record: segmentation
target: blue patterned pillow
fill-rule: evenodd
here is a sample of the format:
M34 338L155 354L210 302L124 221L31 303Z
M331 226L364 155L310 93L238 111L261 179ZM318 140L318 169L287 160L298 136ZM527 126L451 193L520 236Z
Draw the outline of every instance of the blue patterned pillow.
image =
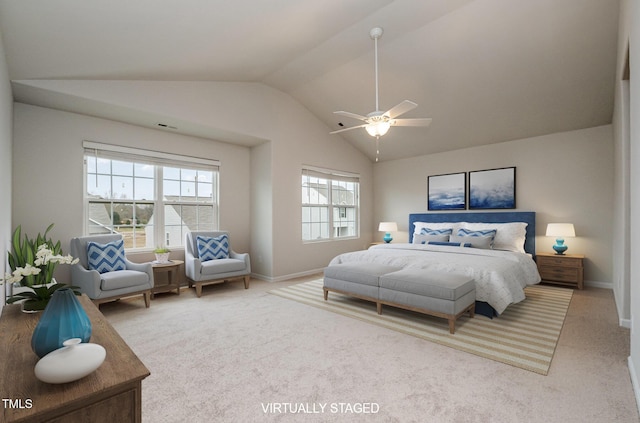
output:
M452 233L452 228L444 229L434 229L426 228L426 227L421 229L420 234L429 235L451 235Z
M201 261L207 261L217 259L229 258L229 242L227 234L224 234L217 237L207 237L198 235L197 240L198 254Z
M88 242L87 247L87 256L89 269L98 271L100 274L108 272L120 270L126 270L125 256L124 251L124 242L122 239L105 244L101 244L94 242Z
M488 237L493 240L495 238L497 231L496 229L477 230L473 230L462 228L458 230L457 236L461 236L482 237Z

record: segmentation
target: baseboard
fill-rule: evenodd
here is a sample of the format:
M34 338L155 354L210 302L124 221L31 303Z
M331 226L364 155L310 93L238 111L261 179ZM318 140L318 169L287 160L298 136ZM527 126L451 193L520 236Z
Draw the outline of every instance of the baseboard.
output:
M612 283L610 282L592 281L588 280L590 281L584 281L584 285L590 287L608 289L613 289L614 287Z
M319 268L321 269L316 269L303 272L274 277L253 273L250 275L254 278L270 282L278 282L297 278L302 277L309 276L315 274L321 274L325 268Z
M631 329L631 320L629 319L619 319L619 326L624 328Z
M633 390L636 401L636 405L640 414L640 386L632 357L630 355L628 358L628 366Z

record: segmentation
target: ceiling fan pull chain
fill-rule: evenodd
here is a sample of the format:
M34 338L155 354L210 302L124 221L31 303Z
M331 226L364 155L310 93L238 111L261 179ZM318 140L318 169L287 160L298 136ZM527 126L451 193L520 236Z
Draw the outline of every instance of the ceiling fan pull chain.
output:
M379 160L379 136L376 136L376 162L380 161Z

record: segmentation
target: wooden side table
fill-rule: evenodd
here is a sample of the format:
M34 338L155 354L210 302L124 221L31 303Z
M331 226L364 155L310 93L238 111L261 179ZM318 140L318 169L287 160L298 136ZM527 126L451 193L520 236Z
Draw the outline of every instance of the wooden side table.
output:
M152 299L154 294L160 292L167 292L175 289L178 295L180 295L180 285L178 275L178 268L185 262L181 260L172 260L167 263L152 263L152 266L154 274L154 287L152 290ZM158 284L155 276L162 273L167 273L167 284Z
M574 288L583 289L583 265L584 255L571 255L565 254L561 255L549 253L538 253L536 257L537 266L543 282L558 285L566 286Z
M73 422L84 423L141 422L141 382L150 374L148 370L86 295L82 295L79 299L92 324L92 334L90 342L102 345L106 351L105 361L96 371L79 380L63 384L49 384L39 381L33 372L39 357L30 348L31 337L39 318L39 314L24 314L18 305L5 305L0 316L0 376L0 391L4 400L0 412L0 422Z

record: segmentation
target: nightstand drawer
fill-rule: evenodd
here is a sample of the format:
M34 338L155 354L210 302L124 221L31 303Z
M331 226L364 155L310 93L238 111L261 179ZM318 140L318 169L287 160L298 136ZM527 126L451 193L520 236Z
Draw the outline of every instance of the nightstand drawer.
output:
M569 282L577 282L579 279L579 268L575 267L552 267L540 266L539 270L542 280L560 281Z
M582 267L582 258L576 258L565 256L558 257L550 256L543 256L539 255L537 258L537 262L539 266L569 267L576 268Z

